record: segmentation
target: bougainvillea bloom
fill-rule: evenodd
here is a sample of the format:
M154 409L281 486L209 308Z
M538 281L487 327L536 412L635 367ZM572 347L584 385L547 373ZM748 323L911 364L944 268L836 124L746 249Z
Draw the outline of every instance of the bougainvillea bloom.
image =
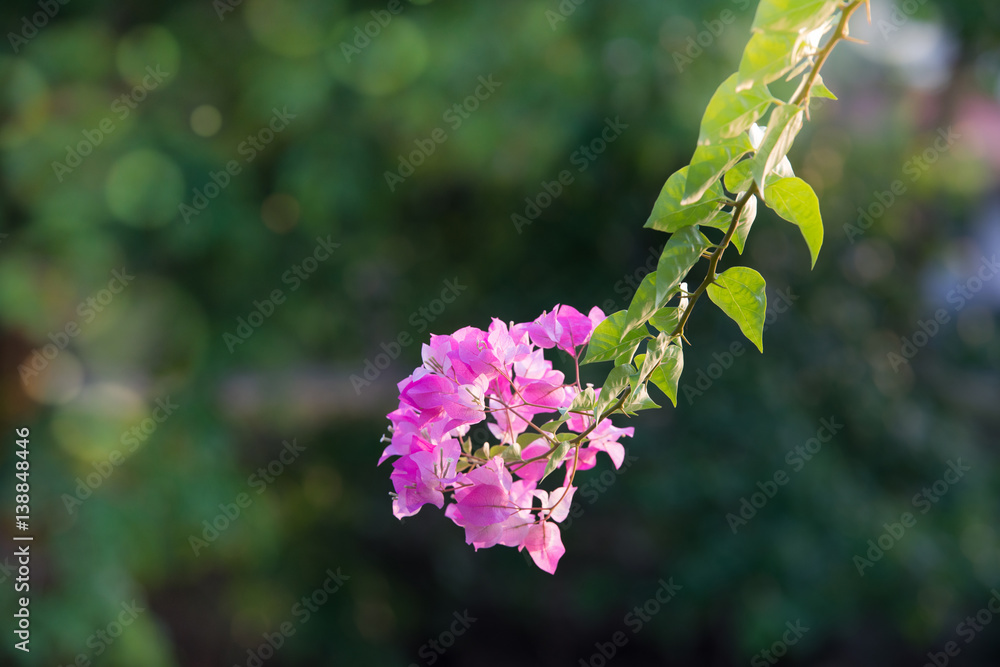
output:
M607 418L595 425L593 410L571 409L583 390L578 379L571 383L545 357L544 350L556 348L569 354L578 368L581 350L605 315L598 307L584 315L570 306L558 305L532 322L508 325L494 318L487 331L466 327L450 335L432 335L422 349L423 364L399 384L399 407L389 414L391 436L378 464L392 457L393 513L398 518L410 517L427 504L445 508L445 515L465 531L465 541L476 549L501 545L527 549L535 564L546 572L554 573L564 550L558 524L567 518L575 490L575 472L595 467L598 453L605 453L617 469L624 460L624 448L617 439L632 435L633 428L616 428ZM496 440L474 451L469 436L470 428L483 422ZM550 491L537 488L544 479L562 467L561 486Z

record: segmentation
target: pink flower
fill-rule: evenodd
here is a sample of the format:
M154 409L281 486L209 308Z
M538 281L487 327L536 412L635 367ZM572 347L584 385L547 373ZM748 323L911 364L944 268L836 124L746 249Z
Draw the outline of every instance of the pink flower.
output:
M423 364L398 384L400 405L388 415L391 435L378 463L393 457L393 513L400 518L411 516L427 504L433 504L465 531L465 541L476 549L501 545L526 549L541 569L554 574L564 550L558 524L567 518L577 486L572 485L576 472L595 466L598 452L607 453L616 467L621 465L625 451L618 439L632 434L632 429L618 429L607 420L588 432L594 417L579 413L560 418L582 389L578 383L567 384L565 376L544 357L544 349L557 347L575 356L605 315L596 307L586 317L569 306L557 305L551 313L544 313L533 322L509 325L495 318L486 331L468 326L449 335L432 335L422 349ZM548 466L564 467L565 482L550 492L536 488ZM552 461L555 438L564 441L573 434L586 434ZM503 450L487 441L485 458L477 424L485 424ZM547 412L560 423L548 427L550 435L541 434ZM511 453L520 445L520 461Z
M528 333L536 346L546 349L556 346L570 354L575 356L576 348L587 343L594 328L604 317L603 311L596 307L590 311L590 316L585 316L571 306L557 305L551 313L544 313L532 323L528 325Z

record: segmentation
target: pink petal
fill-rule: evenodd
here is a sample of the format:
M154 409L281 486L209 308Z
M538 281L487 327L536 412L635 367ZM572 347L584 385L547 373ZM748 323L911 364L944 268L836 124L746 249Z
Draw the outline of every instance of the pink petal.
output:
M551 574L555 573L559 560L565 552L559 528L557 524L548 521L532 526L528 533L523 546L527 548L535 564L541 569Z

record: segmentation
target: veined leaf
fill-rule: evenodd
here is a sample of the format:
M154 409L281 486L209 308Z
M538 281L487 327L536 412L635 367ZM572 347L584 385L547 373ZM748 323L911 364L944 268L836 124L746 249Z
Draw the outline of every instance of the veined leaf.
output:
M824 234L818 199L811 187L802 178L780 178L769 184L765 190L765 200L768 206L784 219L798 226L810 250L812 266L814 267L823 242Z
M630 346L633 353L644 336L648 335L641 327L626 333L624 326L627 318L627 311L623 310L611 315L599 324L592 334L585 357L581 363L586 364L612 360L627 351Z
M733 267L717 276L714 283L709 285L707 293L711 301L717 305L738 324L743 334L763 352L762 337L766 306L765 281L757 271L746 267Z
M660 306L664 304L667 298L684 278L710 244L709 240L694 227L686 227L673 234L664 248L657 266L655 287L656 291L656 305Z
M838 8L839 0L762 0L758 6L752 26L753 30L772 31L810 31L821 26Z
M671 333L679 323L681 314L680 308L674 307L664 307L659 310L650 318L649 323L659 331Z
M756 196L751 195L744 206L739 218L735 232L732 238L732 243L742 256L746 240L757 213L757 200Z
M746 130L763 115L771 104L777 102L765 85L752 86L744 90L736 91L739 75L735 72L718 87L708 104L701 123L698 145L707 145L726 139L737 137Z
M647 274L633 296L624 323L624 332L626 333L645 323L649 318L659 307L658 291L656 286L657 280L656 271Z
M744 133L740 133L736 137L698 146L692 158L686 180L684 197L681 201L682 206L698 202L710 187L717 184L720 177L741 158L753 149L748 136Z
M605 413L618 399L619 394L629 386L629 382L630 376L636 371L631 364L623 364L615 367L609 374L601 390L595 409L595 418L599 420L603 417Z
M746 46L739 66L738 75L737 91L769 83L780 78L794 67L798 61L796 54L800 36L798 32L773 31L769 30L765 32L755 32Z
M697 203L686 205L681 203L684 195L689 167L685 166L669 177L655 203L652 211L644 226L645 227L671 233L685 226L696 225L711 218L723 204L725 196L720 183L711 184Z
M726 172L724 179L725 188L734 194L748 190L753 178L752 171L753 161L748 159L737 163Z
M766 131L759 147L753 159L752 170L753 178L762 193L765 189L765 179L785 157L802 125L803 121L803 110L796 105L786 104L781 104L772 111Z
M679 381L684 366L682 349L679 345L673 344L666 349L663 359L650 376L650 381L667 396L675 407L677 406L677 393Z

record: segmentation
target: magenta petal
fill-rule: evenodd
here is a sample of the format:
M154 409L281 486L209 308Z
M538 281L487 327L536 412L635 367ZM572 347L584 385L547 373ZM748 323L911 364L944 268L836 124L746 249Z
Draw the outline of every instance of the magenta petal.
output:
M485 526L502 522L513 512L513 508L509 507L507 492L501 486L488 485L477 485L456 504L466 526Z
M551 574L555 573L560 558L565 552L558 525L550 522L542 522L531 527L525 540L524 544L536 565L541 569Z

